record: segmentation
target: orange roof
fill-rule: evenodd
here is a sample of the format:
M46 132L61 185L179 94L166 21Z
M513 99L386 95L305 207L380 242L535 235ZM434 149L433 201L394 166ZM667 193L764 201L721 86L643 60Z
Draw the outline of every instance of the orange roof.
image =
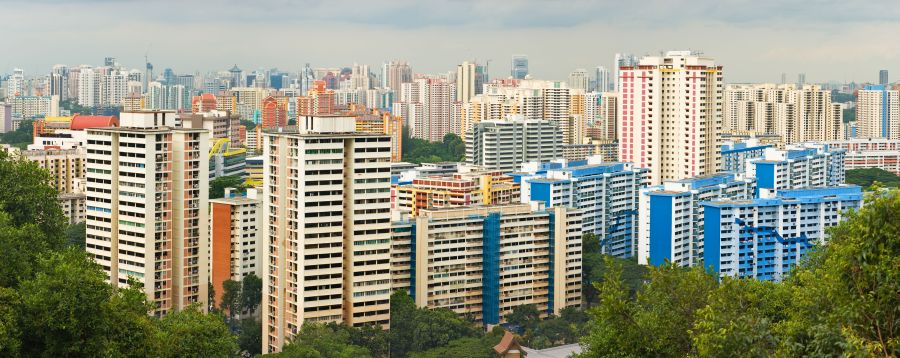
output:
M519 350L520 348L519 344L516 342L515 337L512 333L508 331L504 331L504 335L499 343L493 347L494 351L500 354L504 354L512 350Z
M82 130L90 128L115 127L119 126L119 119L115 116L96 116L82 115L78 114L73 117L70 126L70 130Z

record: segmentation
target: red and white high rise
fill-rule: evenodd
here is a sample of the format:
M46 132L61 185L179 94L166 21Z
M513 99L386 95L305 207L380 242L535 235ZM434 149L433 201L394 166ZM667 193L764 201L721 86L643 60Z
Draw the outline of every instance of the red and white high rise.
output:
M678 180L717 172L721 156L719 139L722 123L723 71L721 66L717 66L712 58L699 56L688 51L669 51L664 57L643 57L636 66L622 66L619 71L618 86L618 116L619 159L651 170L651 185L657 185L667 180Z

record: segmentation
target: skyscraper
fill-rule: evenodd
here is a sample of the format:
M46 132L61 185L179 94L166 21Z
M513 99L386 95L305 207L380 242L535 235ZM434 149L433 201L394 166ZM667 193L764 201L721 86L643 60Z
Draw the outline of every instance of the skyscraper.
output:
M264 155L263 240L264 250L262 315L264 352L277 352L300 328L304 322L340 322L355 326L366 324L387 325L389 321L390 273L390 165L391 137L384 135L355 133L355 120L351 117L304 117L299 118L300 132L265 133Z
M594 86L593 91L600 92L606 92L612 90L610 82L610 73L608 69L602 66L598 66L595 70L594 77Z
M514 79L523 79L529 74L529 70L528 59L526 55L513 55L511 63L511 77Z
M637 57L631 54L616 53L615 55L614 66L613 70L614 72L612 80L613 91L617 91L620 81L620 68L633 66L637 64Z
M567 83L570 89L579 89L585 92L589 91L589 79L587 71L584 69L577 69L569 74Z
M557 123L549 121L538 120L513 119L500 121L483 121L474 125L471 131L466 136L466 159L469 163L482 166L490 170L495 170L507 172L517 170L522 163L536 161L541 162L548 161L562 157L563 137Z
M456 101L467 103L475 95L476 85L476 64L466 61L457 66L456 79L456 84L457 88L456 95Z
M111 284L126 288L129 277L142 283L148 299L156 305L154 312L157 317L197 302L203 311L207 308L208 292L208 172L209 132L203 129L175 128L175 112L121 112L120 127L89 129L87 133L87 213L86 251L104 270Z
M696 56L689 51L670 51L663 57L650 56L642 58L637 67L621 67L618 110L620 120L617 126L619 142L619 160L634 163L638 167L649 168L651 172L651 185L657 185L666 180L678 180L718 172L720 151L719 139L722 117L722 66L717 66L712 58ZM654 91L651 97L647 91Z
M862 90L858 90L857 115L857 122L859 129L858 137L863 138L877 138L900 139L900 91L890 89L884 85L868 85Z
M889 80L888 71L889 70L883 69L879 71L879 84L882 85L889 85Z

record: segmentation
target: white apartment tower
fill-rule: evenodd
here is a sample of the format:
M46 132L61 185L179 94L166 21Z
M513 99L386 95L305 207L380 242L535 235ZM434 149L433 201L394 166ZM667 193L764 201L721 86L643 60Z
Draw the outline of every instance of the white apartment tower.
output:
M712 58L696 56L689 51L670 51L661 57L643 57L636 66L625 66L620 68L618 82L618 107L619 119L617 125L619 144L619 159L651 170L651 185L657 185L667 180L677 180L718 172L720 157L719 137L722 124L722 107L723 79L722 66L717 66Z
M175 128L175 112L121 112L120 127L89 129L87 133L86 175L87 187L86 212L87 225L86 250L103 268L111 284L125 287L130 277L141 282L149 300L157 305L154 313L157 317L197 302L204 311L208 298L208 164L209 138L206 129Z
M888 89L885 85L870 85L858 91L857 114L857 122L859 129L859 138L873 138L900 139L900 91Z
M299 132L264 133L263 252L263 352L277 352L298 331L304 322L342 322L349 325L378 324L385 326L389 323L390 269L390 179L391 137L383 135L355 133L355 120L351 117L304 117L299 120Z
M806 85L799 89L793 84L778 85L774 84L734 84L727 86L724 92L724 103L723 130L738 134L777 134L782 138L782 142L787 144L811 141L837 140L842 137L841 129L843 113L840 105L831 101L831 92L816 85Z
M469 102L476 92L476 64L466 61L457 66L456 81L457 90L456 93L456 101L465 103Z

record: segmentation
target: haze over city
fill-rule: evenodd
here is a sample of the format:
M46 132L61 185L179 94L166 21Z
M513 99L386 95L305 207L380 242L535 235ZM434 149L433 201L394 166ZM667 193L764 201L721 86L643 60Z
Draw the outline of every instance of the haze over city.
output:
M727 67L726 82L777 82L784 71L791 79L804 72L809 82L843 81L874 82L879 68L899 72L900 50L893 37L900 32L900 11L893 1L818 1L811 3L795 1L575 1L555 2L535 1L311 1L105 1L101 0L39 1L6 0L1 2L7 15L0 24L0 33L8 34L0 61L4 73L17 66L29 73L43 72L56 63L94 64L106 56L116 56L124 66L142 68L145 52L159 68L170 67L183 74L225 69L236 63L246 69L277 67L283 71L298 71L307 61L315 66L345 66L354 62L376 65L393 58L406 59L419 74L452 71L458 63L466 59L491 60L490 71L493 78L508 76L510 54L528 54L533 78L564 79L574 68L611 67L615 52L657 55L662 51L682 48L702 51Z

